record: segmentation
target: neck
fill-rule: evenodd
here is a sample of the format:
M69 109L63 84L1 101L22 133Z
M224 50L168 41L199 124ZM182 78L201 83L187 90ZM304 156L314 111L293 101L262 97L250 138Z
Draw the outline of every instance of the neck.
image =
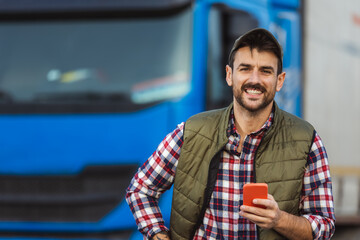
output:
M251 112L245 109L235 102L234 103L234 112L235 122L236 128L241 137L242 141L243 140L245 136L250 134L258 130L262 127L269 117L271 113L274 102L271 103L266 107L265 108L255 112Z

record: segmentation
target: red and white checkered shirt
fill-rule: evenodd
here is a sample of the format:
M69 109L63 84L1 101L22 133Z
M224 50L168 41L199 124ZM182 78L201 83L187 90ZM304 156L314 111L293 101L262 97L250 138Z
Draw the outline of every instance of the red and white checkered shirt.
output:
M272 124L273 112L261 129L245 137L241 152L237 151L240 139L235 127L233 114L230 119L227 134L229 140L222 152L220 165L214 190L202 224L195 234L194 240L223 239L257 239L256 225L239 215L242 203L243 185L254 181L253 176L253 164L255 153L260 143L261 139ZM180 123L174 131L167 135L152 155L137 172L127 190L126 199L134 216L140 232L149 239L158 232L168 230L165 226L157 201L161 194L172 186L175 176L175 172L183 142L183 135L184 123ZM302 215L310 221L312 227L314 239L330 239L335 230L334 223L335 219L334 212L331 181L326 151L318 134L316 132L309 155L304 177L301 199L299 208Z

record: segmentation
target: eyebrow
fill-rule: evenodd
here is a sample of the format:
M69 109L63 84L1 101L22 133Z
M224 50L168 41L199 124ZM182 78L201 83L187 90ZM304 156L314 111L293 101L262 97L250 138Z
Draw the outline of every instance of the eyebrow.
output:
M260 66L260 69L266 70L270 70L274 72L275 72L275 69L271 66ZM237 68L238 69L241 67L246 67L251 68L252 66L251 64L241 63L240 63Z
M237 69L239 69L241 67L250 67L253 65L249 64L242 63L238 65Z

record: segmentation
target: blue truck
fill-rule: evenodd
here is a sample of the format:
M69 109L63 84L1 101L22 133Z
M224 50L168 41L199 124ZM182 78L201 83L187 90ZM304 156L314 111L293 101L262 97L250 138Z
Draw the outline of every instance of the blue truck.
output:
M0 237L38 238L95 238L140 239L134 220L124 198L126 188L137 169L150 155L165 135L190 116L201 111L227 106L232 99L231 91L225 81L225 67L230 49L235 39L250 28L263 27L273 32L284 48L284 67L287 74L287 82L276 98L281 108L300 116L302 107L301 60L301 5L299 0L158 0L146 1L44 0L22 1L2 0L0 6L0 162ZM169 223L171 196L170 191L161 198L160 205L166 222Z

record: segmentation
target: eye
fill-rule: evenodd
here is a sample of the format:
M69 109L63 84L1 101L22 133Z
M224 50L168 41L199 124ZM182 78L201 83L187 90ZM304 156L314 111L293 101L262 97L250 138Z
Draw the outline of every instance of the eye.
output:
M263 69L262 71L263 73L268 75L272 74L272 71L268 69Z

